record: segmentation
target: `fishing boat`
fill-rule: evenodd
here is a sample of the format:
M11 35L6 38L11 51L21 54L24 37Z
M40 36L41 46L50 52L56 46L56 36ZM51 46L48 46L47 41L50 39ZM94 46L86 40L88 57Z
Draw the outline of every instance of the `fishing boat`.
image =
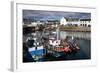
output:
M27 42L28 46L28 51L31 55L32 57L35 61L39 61L44 57L45 53L45 49L43 45L39 43L41 42L37 41L37 38L35 37L30 37L32 38L28 38Z
M80 50L79 44L78 46L76 43L69 42L65 40L61 40L59 37L59 28L57 28L56 33L57 37L56 38L54 37L49 37L49 45L50 45L47 50L47 54L48 53L55 57L59 57L65 54L66 56L69 52L70 53L74 51ZM74 38L75 37L72 37L72 42Z
M44 50L43 46L38 46L36 47L32 47L28 48L28 50L32 57L35 61L38 61L43 58L43 57L45 53L45 48Z

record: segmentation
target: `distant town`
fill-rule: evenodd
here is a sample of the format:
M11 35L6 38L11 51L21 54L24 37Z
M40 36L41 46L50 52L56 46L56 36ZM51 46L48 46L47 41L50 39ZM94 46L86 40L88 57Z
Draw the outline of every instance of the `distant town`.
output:
M75 31L90 31L91 27L91 19L85 19L71 18L67 18L63 17L59 20L54 20L40 21L35 21L28 19L24 19L23 21L23 25L27 27L34 27L43 26L47 28L50 28L54 30L54 28L58 27L59 25L60 29L60 30L64 30Z

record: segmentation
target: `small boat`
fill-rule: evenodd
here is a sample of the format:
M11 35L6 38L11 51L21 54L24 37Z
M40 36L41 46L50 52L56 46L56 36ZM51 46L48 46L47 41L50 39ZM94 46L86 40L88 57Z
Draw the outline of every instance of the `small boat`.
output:
M76 51L80 50L80 48L78 44L76 43L74 43L68 42L70 47L72 50L72 51Z

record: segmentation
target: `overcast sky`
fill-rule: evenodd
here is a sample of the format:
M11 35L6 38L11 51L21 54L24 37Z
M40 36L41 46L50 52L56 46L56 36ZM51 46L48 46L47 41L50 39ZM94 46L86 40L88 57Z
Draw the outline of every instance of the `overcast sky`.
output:
M69 18L67 17L76 18L85 19L83 18L87 19L91 18L91 13L87 13L77 12L68 12L54 11L47 11L33 10L23 10L23 18L29 18L39 20L59 20L63 17Z

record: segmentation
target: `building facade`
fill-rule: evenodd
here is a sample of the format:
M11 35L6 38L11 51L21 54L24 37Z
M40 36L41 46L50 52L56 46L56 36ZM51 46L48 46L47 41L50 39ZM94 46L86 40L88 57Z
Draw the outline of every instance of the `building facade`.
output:
M67 21L66 20L63 16L60 20L60 25L67 25Z
M62 17L60 21L60 25L69 25L76 26L74 25L79 26L80 24L80 20L76 18L66 18Z
M80 26L87 27L91 27L91 19L80 19Z
M62 17L60 20L60 25L75 26L79 26L86 27L91 27L91 19L84 19L72 18L68 18Z

